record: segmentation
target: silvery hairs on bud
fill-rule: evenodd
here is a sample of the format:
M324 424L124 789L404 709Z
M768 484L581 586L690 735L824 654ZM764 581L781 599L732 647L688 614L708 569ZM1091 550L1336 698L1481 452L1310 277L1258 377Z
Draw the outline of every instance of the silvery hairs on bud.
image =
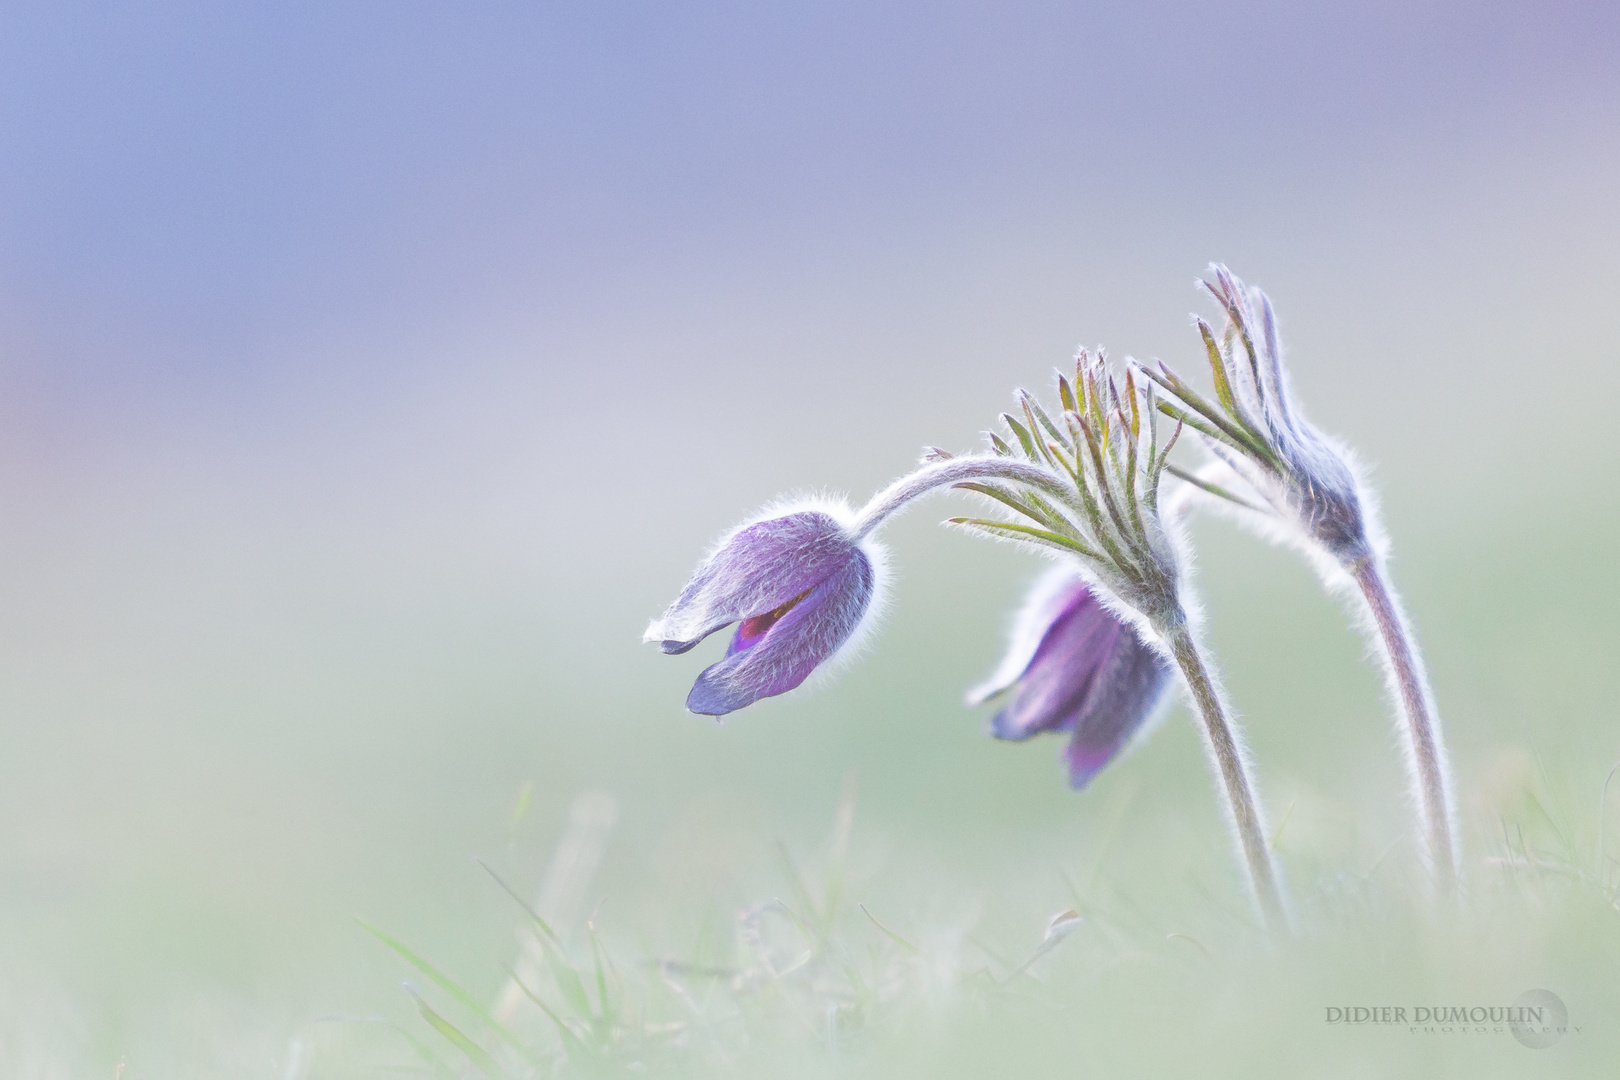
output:
M680 655L725 626L739 624L724 658L701 672L687 699L687 708L698 714L720 716L799 687L817 669L857 646L881 604L886 564L883 550L870 538L855 538L849 529L852 513L843 503L818 498L775 505L726 534L702 562L664 615L650 624L642 640L658 643L664 653Z
M687 700L692 712L720 716L798 687L815 669L845 649L874 607L882 564L872 534L890 516L927 493L950 487L979 495L1014 516L1008 519L952 518L950 523L976 533L1029 546L1062 561L1084 586L1063 610L1053 612L1035 652L1014 680L1022 683L1000 733L1014 738L1041 728L1072 730L1070 781L1080 786L1117 754L1150 717L1165 683L1158 661L1174 664L1183 676L1255 905L1268 927L1286 929L1288 916L1281 876L1272 858L1246 746L1196 634L1180 514L1167 519L1158 511L1159 484L1183 424L1159 441L1156 390L1131 367L1117 383L1101 356L1079 352L1073 383L1059 375L1057 420L1028 393L1018 395L1022 418L1004 415L1011 443L993 433L990 453L957 457L932 449L920 467L888 486L853 515L840 506L777 507L732 530L706 557L663 617L650 625L644 639L675 655L729 625L738 625L724 658L700 674ZM1078 680L1055 674L1061 661L1081 665ZM1070 698L1060 706L1042 700L1049 691ZM1094 699L1086 673L1102 682ZM1119 623L1132 631L1127 639L1115 633Z
M1022 461L1059 479L1057 487L1038 491L996 481L967 481L957 484L1015 513L1016 519L953 518L951 523L997 538L1031 545L1063 556L1083 572L1100 600L1119 616L1135 623L1143 639L1179 668L1199 722L1205 754L1215 777L1255 904L1264 922L1274 929L1286 929L1290 919L1281 874L1271 854L1246 743L1197 635L1187 569L1187 547L1177 514L1167 518L1159 512L1159 486L1182 424L1161 445L1157 429L1157 394L1152 384L1138 381L1138 367L1128 366L1121 386L1109 372L1104 357L1080 350L1073 383L1058 375L1059 414L1056 421L1028 392L1018 393L1020 416L1002 415L1008 436L989 435L993 452L1010 461Z
M1367 479L1350 450L1306 420L1290 386L1273 305L1261 290L1246 285L1222 265L1213 265L1210 279L1198 283L1221 307L1224 322L1218 334L1205 319L1194 317L1213 379L1215 401L1207 399L1162 363L1143 373L1168 395L1158 408L1194 429L1212 461L1194 474L1170 466L1170 471L1207 497L1198 503L1225 513L1268 539L1295 547L1308 557L1331 592L1362 596L1355 610L1381 664L1389 691L1398 708L1411 797L1423 843L1421 849L1442 893L1454 890L1459 864L1452 782L1441 727L1416 640L1384 568L1389 543L1377 521L1376 502Z

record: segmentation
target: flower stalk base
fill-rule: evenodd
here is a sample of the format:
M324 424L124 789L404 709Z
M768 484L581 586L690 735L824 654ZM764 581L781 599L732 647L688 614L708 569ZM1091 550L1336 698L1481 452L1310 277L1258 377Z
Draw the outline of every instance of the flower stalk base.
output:
M1422 831L1437 889L1442 896L1454 894L1458 883L1457 851L1448 773L1438 719L1434 711L1412 635L1376 560L1368 557L1348 567L1367 602L1377 629L1386 669L1400 703L1409 750L1408 761L1414 801L1420 810Z
M1188 627L1183 623L1166 634L1173 655L1187 683L1202 724L1205 748L1224 795L1244 862L1248 870L1252 895L1266 925L1273 931L1286 931L1289 921L1279 875L1266 840L1263 816L1248 773L1247 755L1240 732L1229 722L1225 706Z

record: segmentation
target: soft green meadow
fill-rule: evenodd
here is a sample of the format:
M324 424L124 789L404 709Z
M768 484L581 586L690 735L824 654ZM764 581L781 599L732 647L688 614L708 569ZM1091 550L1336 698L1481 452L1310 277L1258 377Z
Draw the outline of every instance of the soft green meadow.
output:
M1162 1075L1606 1075L1614 1045L1604 1021L1620 1002L1606 970L1620 959L1614 874L1603 880L1579 824L1554 807L1568 801L1531 768L1516 777L1501 837L1471 836L1484 851L1467 904L1455 911L1412 902L1417 883L1384 853L1346 870L1326 866L1323 848L1278 837L1301 884L1299 939L1268 943L1233 897L1214 895L1227 882L1208 855L1223 839L1212 831L1152 814L1138 785L1123 787L1091 830L1050 841L1068 856L1004 867L991 887L920 867L858 840L856 784L850 777L823 843L802 857L776 846L776 894L744 908L686 912L696 926L661 949L649 935L593 918L566 941L519 894L511 894L531 941L492 1005L403 943L372 930L411 970L419 1023L389 1030L402 1068L437 1075L931 1076ZM1457 1023L1449 1010L1511 1005L1522 987L1560 986L1569 1016L1545 1015L1545 1027L1566 1026L1550 1047L1522 1047L1501 1019ZM336 1076L357 1039L353 1029L314 1038ZM1070 906L1044 927L1034 897ZM1183 874L1153 873L1155 861L1180 858ZM1371 1012L1367 1023L1328 1023L1360 1007Z
M989 1075L1606 1076L1616 1051L1620 782L1603 791L1617 752L1604 712L1616 675L1592 652L1615 636L1612 584L1594 587L1584 625L1563 619L1560 572L1601 556L1599 540L1560 530L1558 558L1516 575L1513 527L1471 544L1444 522L1413 528L1396 564L1427 646L1457 763L1468 892L1456 907L1429 903L1402 799L1398 755L1376 678L1338 611L1295 559L1210 520L1196 526L1211 638L1250 733L1300 926L1294 940L1267 941L1250 914L1190 719L1179 705L1148 740L1077 796L1061 784L1055 739L1017 745L990 742L955 697L995 652L1000 606L1037 567L1017 553L937 531L927 508L898 525L891 538L900 572L894 607L869 655L812 696L762 704L718 726L678 710L683 687L705 660L636 650L634 622L610 665L567 652L532 690L578 727L572 735L525 733L522 710L484 682L496 662L465 655L467 733L445 733L432 762L403 752L399 741L432 737L425 726L330 743L335 756L374 770L374 787L340 808L314 783L304 814L336 813L322 850L243 852L238 881L217 877L150 947L174 970L176 945L196 943L183 977L217 988L200 997L161 986L132 1003L128 983L155 968L101 940L100 986L124 1013L121 1027L64 997L42 1043L8 1042L18 1075L99 1075L111 1057L132 1076L984 1076ZM1547 1049L1524 1048L1502 1025L1328 1024L1329 1008L1503 1007L1534 988L1552 989L1568 1006L1570 1033ZM363 824L370 821L396 814L421 832L414 851L370 845ZM265 905L307 913L296 927L230 910L259 889ZM131 909L102 918L151 928L155 900L131 891ZM604 714L590 700L612 678L629 707ZM286 867L330 867L318 886L285 877ZM1392 529L1424 515L1394 502ZM238 813L214 823L223 833L252 828ZM365 722L412 722L409 706Z
M1369 415L1354 394L1323 395L1322 421L1361 446L1381 482L1399 582L1427 653L1457 772L1467 892L1455 907L1427 901L1386 702L1360 641L1299 560L1211 519L1193 525L1209 640L1246 729L1300 926L1294 939L1268 941L1254 925L1190 716L1177 705L1159 729L1077 795L1062 784L1056 739L996 744L959 695L995 661L1006 616L1041 562L937 527L957 506L944 497L913 511L886 534L896 575L889 612L862 658L808 693L763 702L716 724L680 709L691 680L722 643L670 658L637 641L714 533L780 488L819 474L864 494L904 467L903 434L884 435L871 455L814 452L815 409L798 415L798 459L743 460L726 483L657 490L692 467L609 464L667 523L655 531L548 531L579 487L515 516L475 508L451 523L432 510L445 491L480 490L452 468L407 503L342 501L327 487L238 486L239 463L177 481L156 472L52 502L9 540L36 577L10 579L15 618L36 627L5 691L23 752L4 762L8 875L0 1073L22 1077L743 1076L1224 1075L1339 1076L1606 1076L1617 1049L1620 803L1615 726L1620 599L1608 562L1616 517L1610 494L1488 441L1447 458L1445 434ZM1547 1049L1527 1049L1505 1030L1327 1022L1330 1008L1507 1007L1534 988L1564 1001L1572 1031ZM1567 453L1608 462L1600 431L1572 429ZM971 446L975 410L962 403L944 435Z

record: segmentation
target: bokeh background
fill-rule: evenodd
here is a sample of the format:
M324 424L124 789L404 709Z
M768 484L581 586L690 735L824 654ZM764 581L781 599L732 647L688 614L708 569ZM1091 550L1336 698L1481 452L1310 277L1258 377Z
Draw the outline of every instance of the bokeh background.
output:
M815 851L850 771L860 778L856 889L902 924L989 910L1030 928L1072 903L1063 875L1100 876L1146 910L1193 894L1241 909L1195 736L1179 708L1149 743L1078 797L1060 783L1055 744L994 745L959 693L994 661L1006 615L1040 565L1018 552L943 532L944 498L890 528L896 583L884 628L861 663L819 692L761 704L718 726L680 708L704 656L664 657L637 641L716 534L781 492L825 490L861 499L907 468L925 443L970 450L1018 385L1043 385L1081 342L1197 369L1193 278L1213 258L1269 290L1280 311L1297 387L1316 421L1358 447L1381 486L1399 581L1423 637L1457 761L1476 866L1515 791L1561 790L1589 833L1617 734L1616 451L1609 409L1620 387L1614 296L1620 295L1620 13L1605 4L602 3L11 3L0 36L0 1051L19 1074L282 1075L290 1039L327 1014L411 1016L398 961L351 920L376 921L491 994L514 950L512 907L468 857L483 855L530 889L579 792L610 794L619 818L589 900L634 952L657 955L712 915L781 888L772 845ZM1410 875L1394 741L1360 644L1299 562L1212 521L1196 526L1211 638L1256 750L1274 821L1288 808L1296 886L1348 868ZM1555 987L1613 1040L1620 1018L1581 990L1578 963ZM1265 1023L1301 1032L1335 999L1331 982ZM1405 1001L1411 972L1357 991ZM1347 1033L1346 1054L1410 1053ZM1517 969L1474 995L1512 998Z

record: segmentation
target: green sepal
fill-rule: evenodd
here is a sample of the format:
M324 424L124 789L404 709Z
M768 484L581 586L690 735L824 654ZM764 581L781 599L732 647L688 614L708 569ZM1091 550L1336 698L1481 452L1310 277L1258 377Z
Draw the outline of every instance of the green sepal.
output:
M1203 479L1192 473L1167 463L1164 470L1181 480L1234 504L1258 513L1271 515L1272 511L1238 495L1230 490Z
M1039 461L1041 457L1036 450L1030 431L1009 413L1003 413L1001 417L1022 447L1027 458L1032 461Z
M948 523L979 529L994 535L1002 535L1009 539L1032 541L1094 559L1106 561L1102 555L1080 542L1051 531L1017 524L969 518L949 518Z

